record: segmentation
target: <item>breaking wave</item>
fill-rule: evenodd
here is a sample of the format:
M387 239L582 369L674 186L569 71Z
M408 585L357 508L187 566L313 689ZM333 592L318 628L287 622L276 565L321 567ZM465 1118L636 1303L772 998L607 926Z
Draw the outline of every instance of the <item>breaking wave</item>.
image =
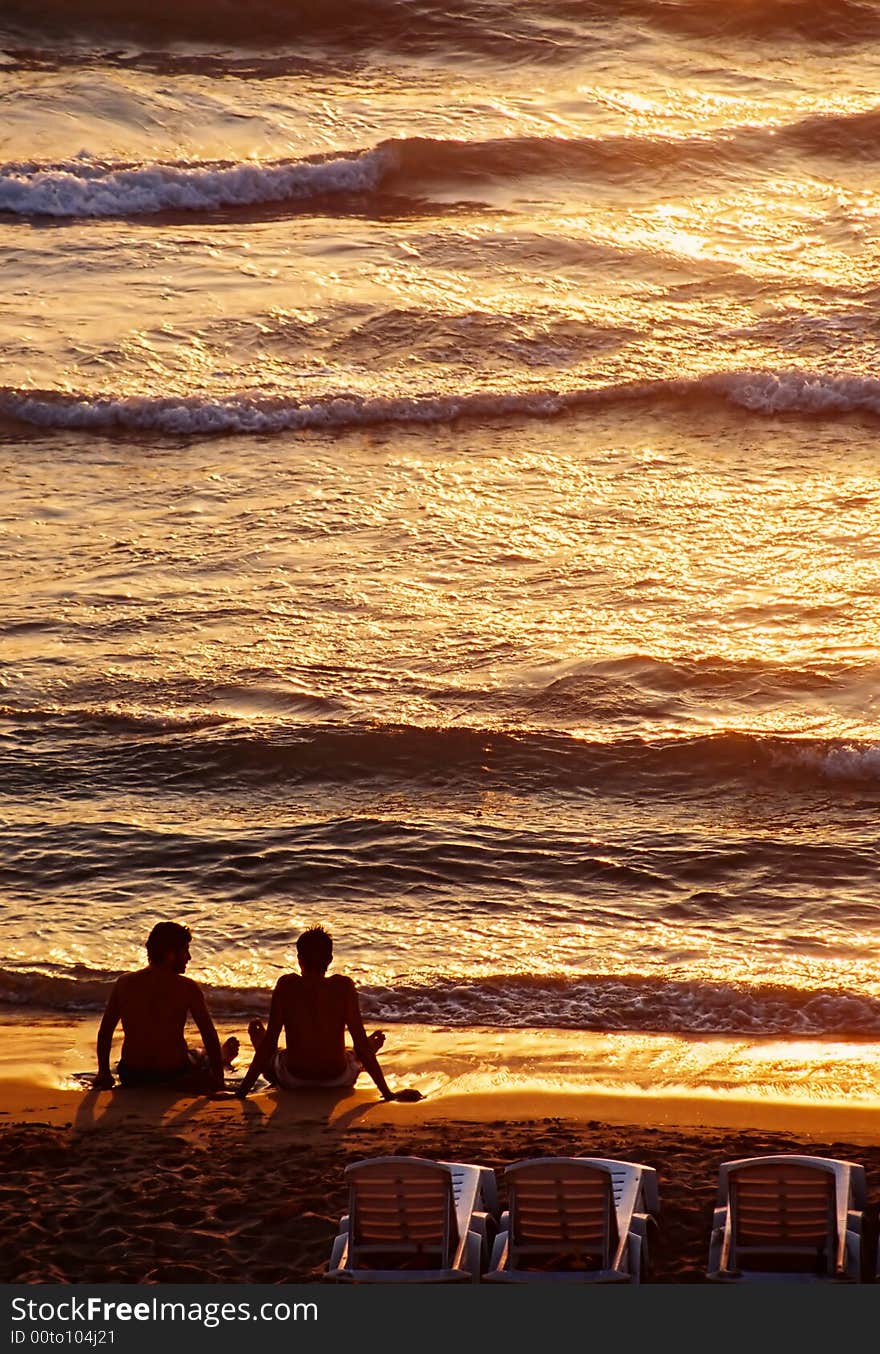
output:
M428 1024L446 1028L480 1026L503 1028L565 1028L589 1031L624 1031L697 1036L880 1037L880 1000L854 992L699 981L678 981L635 975L590 975L568 978L512 974L479 978L443 978L394 986L364 986L360 988L362 1010L368 1022ZM86 969L46 972L0 968L0 1003L52 1010L101 1010L117 974ZM205 987L212 1010L216 1015L239 1016L267 1011L270 988Z
M880 378L866 376L801 371L733 370L698 377L621 383L567 390L552 389L524 392L498 390L468 393L368 396L344 391L305 398L238 393L219 398L196 396L121 396L0 387L0 417L37 427L89 431L155 433L174 436L201 436L352 428L385 425L450 423L461 419L548 418L591 406L640 401L656 403L681 402L732 405L760 415L807 415L825 417L880 413Z
M130 163L99 159L83 152L78 158L61 162L9 162L0 166L0 211L15 215L75 219L133 217L169 213L200 213L284 203L316 203L346 195L390 194L402 200L419 197L453 180L463 188L490 180L517 180L533 175L603 180L653 173L666 175L670 169L699 176L778 154L780 143L800 152L850 158L877 158L879 111L870 109L858 112L818 114L784 126L721 128L711 135L667 138L619 135L604 137L516 137L476 140L412 137L388 140L373 147L324 156L272 161L181 161Z
M320 160L197 164L166 163L119 165L86 158L48 166L32 163L8 164L0 168L0 211L17 215L65 218L96 218L154 214L172 211L195 212L317 198L331 194L372 192L391 165L391 153L381 147L370 151Z

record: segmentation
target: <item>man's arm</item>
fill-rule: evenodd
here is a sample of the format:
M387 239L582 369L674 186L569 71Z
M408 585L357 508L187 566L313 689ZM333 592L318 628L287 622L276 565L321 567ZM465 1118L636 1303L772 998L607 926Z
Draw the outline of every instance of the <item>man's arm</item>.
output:
M189 1011L201 1035L212 1078L218 1090L223 1088L223 1076L222 1057L219 1038L208 1010L203 993L195 982L191 982L191 988L189 1000Z
M98 1073L93 1083L94 1089L110 1089L115 1085L110 1066L110 1060L113 1035L121 1016L118 992L118 984L114 984L99 1027L97 1037L97 1051Z
M277 1050L281 1031L283 1026L283 1005L279 990L284 979L282 977L276 985L272 995L268 1025L263 1038L255 1052L250 1065L235 1094L241 1098L246 1097L260 1076L269 1065Z
M420 1092L412 1090L392 1093L385 1078L373 1048L367 1038L360 1010L357 991L353 982L347 979L346 1006L346 1022L352 1038L355 1054L378 1088L384 1100L404 1100L421 1099Z

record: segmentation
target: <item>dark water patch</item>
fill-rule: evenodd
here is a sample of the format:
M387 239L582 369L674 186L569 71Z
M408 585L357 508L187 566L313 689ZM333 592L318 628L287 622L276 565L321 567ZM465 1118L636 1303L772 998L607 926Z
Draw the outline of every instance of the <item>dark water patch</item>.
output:
M626 24L646 24L658 33L722 41L726 39L791 42L797 40L820 45L845 45L867 41L880 35L880 11L873 0L824 0L820 5L808 0L768 0L763 4L752 0L720 6L713 0L546 0L547 6L558 15L580 23L605 23L611 16Z
M834 45L864 42L880 36L880 14L873 0L770 0L764 4L745 2L719 7L715 0L532 0L525 6L514 0L448 0L441 6L430 0L252 0L130 0L122 7L117 0L42 0L37 8L28 0L4 0L4 25L14 31L57 34L91 32L102 35L148 35L213 43L232 41L250 48L286 41L354 52L366 49L418 55L440 50L475 59L561 60L576 56L587 45L615 37L618 44L645 25L660 34L682 37Z
M547 10L538 5L530 12L504 0L448 0L442 7L430 0L246 0L179 0L127 0L123 8L114 0L42 0L37 13L29 0L5 0L3 23L8 32L15 33L64 35L91 34L106 41L110 36L171 41L184 40L214 45L228 41L246 49L270 47L280 42L360 56L364 50L418 56L442 51L466 59L558 60L575 54L594 38L556 12L552 0Z
M212 52L179 46L152 50L138 47L102 47L91 42L76 45L60 42L44 46L19 44L12 40L3 47L0 71L7 73L60 72L75 70L107 70L134 71L173 77L192 75L205 78L255 80L271 80L294 76L333 78L351 77L353 61L348 59L343 66L317 53L309 55L294 49L272 53L224 51Z
M430 895L445 915L471 912L476 890L482 916L530 907L530 891L536 888L579 894L587 885L596 897L618 891L644 894L668 892L674 886L663 872L668 863L662 852L653 861L651 851L534 830L517 832L462 824L438 826L386 819L337 818L247 833L160 831L110 822L56 826L48 822L6 831L7 848L0 869L0 884L10 896L29 897L53 892L69 900L85 894L99 908L124 885L130 898L191 892L241 902L274 899L307 901L349 899L360 905L382 897L384 911L411 915L413 897ZM259 914L252 914L253 939L260 936Z
M877 792L880 787L880 744L867 740L768 736L743 732L651 738L627 736L598 741L549 730L350 723L203 727L165 730L158 737L147 728L129 737L80 724L73 729L62 720L41 723L28 718L21 724L10 718L0 749L0 773L6 794L43 794L52 786L58 794L81 794L89 787L117 787L136 792L184 792L209 788L248 792L258 787L373 783L478 789L497 788L521 794L578 792L595 795L700 794L730 786L748 786L782 794L822 789L830 793Z
M877 161L880 157L880 108L875 107L857 112L818 114L778 129L775 134L776 141L808 154L843 160L866 160Z

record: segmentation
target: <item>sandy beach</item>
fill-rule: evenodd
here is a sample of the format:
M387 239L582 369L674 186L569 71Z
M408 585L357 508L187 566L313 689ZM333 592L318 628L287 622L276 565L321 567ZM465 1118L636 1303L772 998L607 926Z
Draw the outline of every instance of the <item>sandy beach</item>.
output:
M533 1154L605 1155L644 1162L660 1172L662 1216L650 1279L658 1283L703 1282L718 1165L724 1160L770 1152L804 1150L864 1163L870 1195L865 1252L871 1255L880 1195L880 1105L846 1106L730 1096L607 1094L572 1085L554 1091L545 1085L509 1084L499 1073L433 1091L420 1104L383 1104L368 1086L343 1095L258 1093L243 1104L233 1098L212 1101L159 1091L92 1092L59 1072L63 1058L87 1047L94 1023L69 1020L26 1029L6 1017L0 1081L0 1277L5 1282L307 1282L320 1280L346 1199L342 1170L349 1161L390 1152L476 1162L496 1169L504 1196L503 1167Z

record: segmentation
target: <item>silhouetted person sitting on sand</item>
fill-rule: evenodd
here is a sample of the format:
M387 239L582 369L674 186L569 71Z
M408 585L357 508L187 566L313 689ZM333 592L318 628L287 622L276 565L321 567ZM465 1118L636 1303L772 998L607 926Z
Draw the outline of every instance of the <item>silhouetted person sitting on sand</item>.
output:
M111 993L97 1035L98 1075L94 1082L95 1089L111 1089L115 1083L109 1066L113 1033L121 1019L124 1037L118 1073L122 1087L161 1085L207 1093L222 1089L224 1064L229 1065L238 1051L239 1041L233 1037L221 1045L201 991L196 982L183 976L190 958L190 929L175 922L160 922L153 928L146 943L149 964L144 969L120 976ZM191 1014L204 1041L204 1051L187 1047L184 1036L186 1021Z
M332 937L319 925L304 932L295 943L301 974L285 974L278 980L272 996L268 1028L256 1019L247 1027L256 1053L237 1093L241 1098L247 1095L261 1074L278 1087L294 1090L309 1087L352 1087L362 1069L368 1072L385 1100L421 1100L418 1090L390 1091L376 1056L386 1037L380 1030L368 1038L364 1028L354 982L344 975L325 975L333 956ZM345 1044L346 1026L351 1034L355 1052L347 1052ZM278 1043L282 1027L285 1033L286 1050L278 1051Z

